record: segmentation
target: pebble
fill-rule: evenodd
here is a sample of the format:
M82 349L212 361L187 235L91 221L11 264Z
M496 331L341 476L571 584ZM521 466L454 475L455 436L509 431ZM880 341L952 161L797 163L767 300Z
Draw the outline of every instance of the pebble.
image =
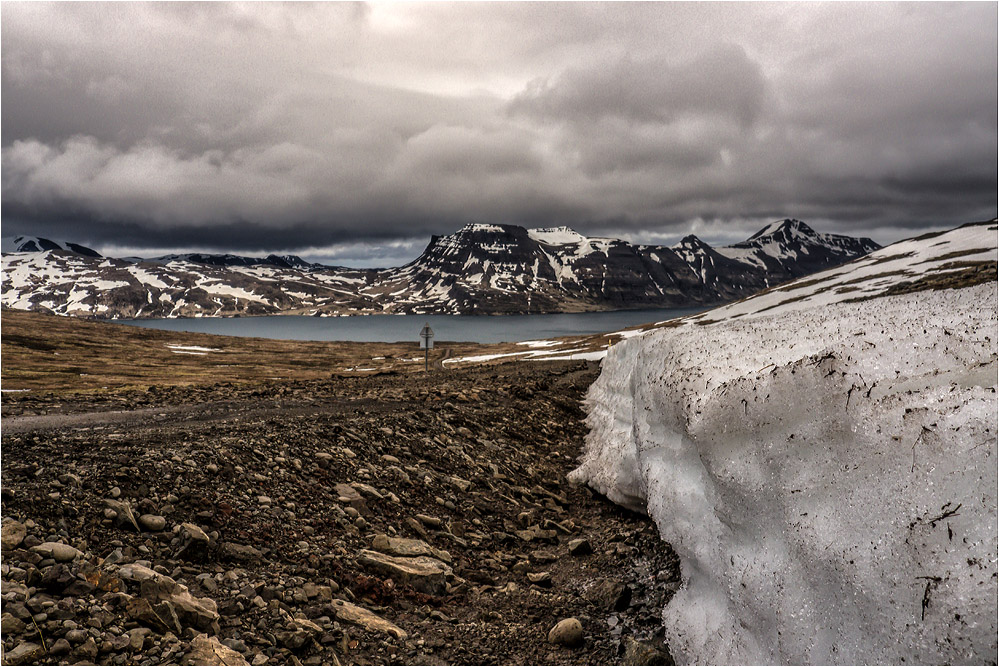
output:
M138 519L139 524L148 531L157 532L162 531L165 527L167 522L163 516L150 514L143 514Z

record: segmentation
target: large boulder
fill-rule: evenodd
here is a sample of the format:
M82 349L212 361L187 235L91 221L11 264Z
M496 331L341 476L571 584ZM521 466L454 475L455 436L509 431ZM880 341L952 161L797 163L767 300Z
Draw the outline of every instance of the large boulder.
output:
M219 617L215 601L210 598L198 598L192 595L187 587L168 577L143 566L134 563L121 567L118 574L121 579L139 583L142 597L150 602L155 610L158 602L168 602L182 624L195 627L201 630L208 630Z

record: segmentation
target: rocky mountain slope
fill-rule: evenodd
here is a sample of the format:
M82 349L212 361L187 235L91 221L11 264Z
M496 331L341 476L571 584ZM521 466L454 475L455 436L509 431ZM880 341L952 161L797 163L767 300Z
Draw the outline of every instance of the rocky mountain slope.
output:
M715 250L692 235L673 247L634 245L615 239L585 237L568 228L527 229L511 225L469 224L453 234L433 238L419 259L400 268L362 270L311 264L295 256L176 255L147 260L106 258L80 246L26 237L15 238L4 255L2 305L12 308L103 318L183 317L282 314L333 315L387 313L497 314L605 310L650 307L673 307L720 303L743 297L772 285L862 256L879 247L873 241L818 233L797 219L773 223L743 243Z

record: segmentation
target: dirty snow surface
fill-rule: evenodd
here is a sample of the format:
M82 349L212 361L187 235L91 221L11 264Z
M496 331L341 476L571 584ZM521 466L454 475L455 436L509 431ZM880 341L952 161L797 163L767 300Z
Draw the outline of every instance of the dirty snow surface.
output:
M770 293L613 345L587 398L591 431L580 467L571 474L619 503L649 513L682 560L683 585L663 612L667 640L677 662L737 664L995 663L997 659L997 301L995 275L995 226L942 237L884 249L835 272L828 282L843 286L852 268L886 288L886 264L872 271L879 254L907 267L891 266L898 280L912 280L934 245L953 263L954 244L969 246L965 257L991 263L992 281L967 287L874 297L871 281L852 282L867 299L851 302L823 297L822 279L810 278L814 299Z

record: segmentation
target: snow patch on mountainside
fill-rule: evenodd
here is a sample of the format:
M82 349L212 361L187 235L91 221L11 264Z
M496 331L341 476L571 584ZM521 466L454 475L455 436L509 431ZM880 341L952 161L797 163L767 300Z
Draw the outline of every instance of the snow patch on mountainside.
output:
M540 228L528 229L528 233L529 237L539 242L548 245L555 245L578 244L587 238L570 228L564 227L546 228Z
M845 266L620 342L611 348L587 400L591 432L579 468L571 474L621 504L648 513L680 557L684 581L663 615L668 644L679 663L831 664L995 662L997 658L997 374L997 300L994 263L989 281L968 287L878 296L920 279L944 280L962 268L953 262L995 261L996 227L979 225L924 239L900 243Z

